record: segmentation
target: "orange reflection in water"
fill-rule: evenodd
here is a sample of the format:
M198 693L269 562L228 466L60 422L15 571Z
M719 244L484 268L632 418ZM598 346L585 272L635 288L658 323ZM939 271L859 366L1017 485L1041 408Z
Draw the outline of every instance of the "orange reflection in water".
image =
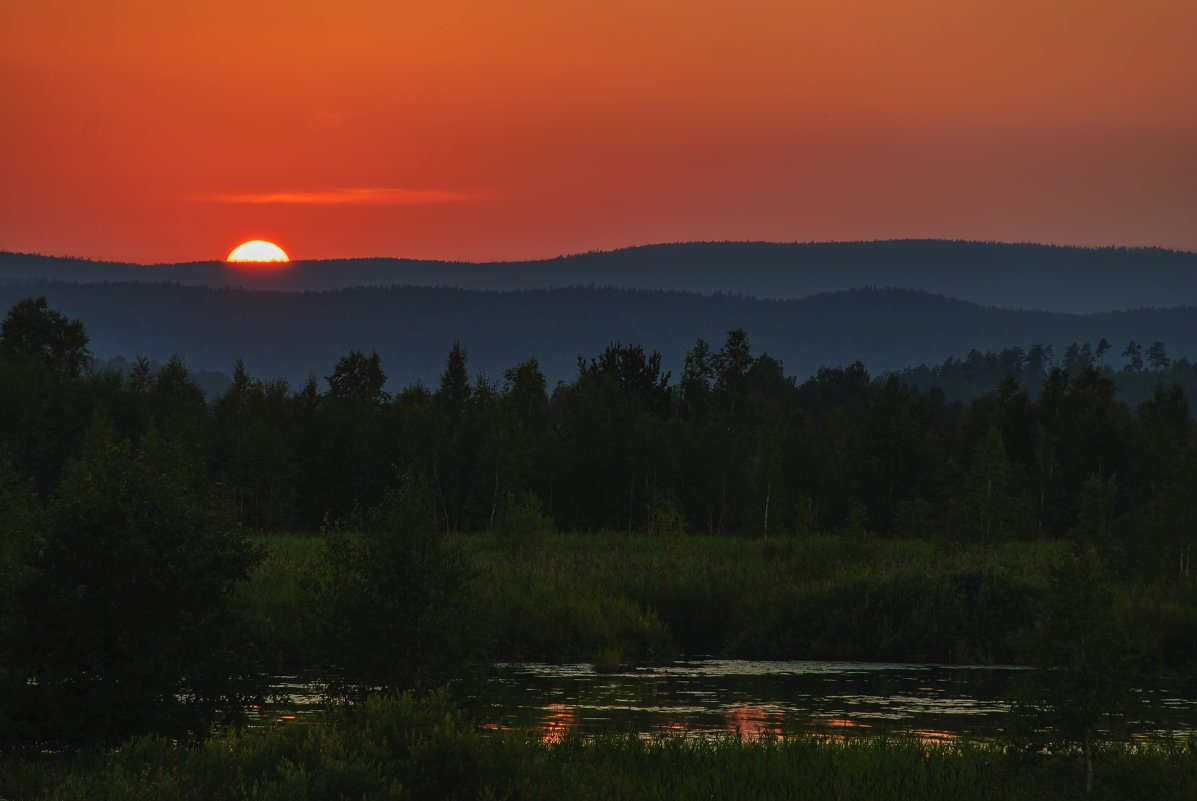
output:
M539 728L541 741L548 743L559 743L568 735L577 730L579 723L579 715L575 709L562 705L549 705L546 709L546 717Z
M684 718L671 717L665 720L658 728L660 732L668 734L687 734L691 729L690 723Z
M763 736L781 736L781 728L779 723L771 713L764 707L753 705L742 705L732 709L726 716L727 730L745 739L756 739Z
M819 721L820 725L836 728L841 728L845 729L858 727L865 728L869 728L869 724L864 724L852 719L844 718L821 718Z
M857 734L864 734L857 729L868 729L870 724L853 721L851 717L820 717L819 722L819 728L827 727L831 732L816 732L814 736L823 736L828 739L835 740L845 740Z
M576 709L563 705L551 705L545 708L545 716L541 722L531 730L543 743L558 743L577 730L580 724L580 717ZM527 727L497 722L479 723L479 728L490 731L528 731Z
M863 730L871 729L870 724L864 723L846 718L826 718L817 720L820 728L826 727L829 731L818 732L813 735L836 741L846 741L849 737L858 736L866 736L871 733ZM942 745L956 742L960 739L958 735L947 732L932 730L903 730L897 734L915 739L927 745Z
M960 740L960 736L946 732L931 730L909 731L909 736L916 738L925 744L932 745L944 745L954 743Z
M784 715L777 710L755 705L739 705L725 713L723 731L746 740L755 740L764 737L813 737L828 741L843 742L882 733L886 730L874 730L873 725L848 718L817 718L810 721L811 727L785 733L782 726ZM543 719L532 731L542 743L556 744L581 730L582 719L578 709L562 704L545 706ZM656 726L653 734L645 733L641 736L675 735L708 737L719 736L717 731L702 725L696 725L684 716L670 718ZM927 745L944 745L956 742L960 739L958 735L937 730L899 730L892 734L916 739ZM492 722L480 724L481 729L492 731L529 731L524 727Z
M847 741L849 737L853 737L865 733L857 730L870 728L869 724L864 724L849 718L821 718L816 722L820 729L826 728L830 731L817 731L812 733L813 736L841 742Z

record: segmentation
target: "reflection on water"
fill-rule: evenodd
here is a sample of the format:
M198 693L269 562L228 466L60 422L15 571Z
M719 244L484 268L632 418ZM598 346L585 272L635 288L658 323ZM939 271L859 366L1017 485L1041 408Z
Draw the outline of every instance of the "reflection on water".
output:
M324 698L319 689L319 682L315 676L279 675L271 680L268 699L264 705L252 707L249 722L251 728L293 723L307 724L322 723L325 710Z
M585 735L605 732L678 733L707 736L734 734L745 738L811 733L834 738L899 731L939 743L961 735L978 738L995 736L1003 724L1008 705L1003 701L1019 668L835 662L756 662L733 660L697 660L615 674L598 674L588 665L505 664L497 699L502 710L497 726L542 731L549 738L558 738L567 712L569 730Z
M997 736L1006 724L1012 685L1023 668L1012 666L968 666L812 661L694 660L612 674L598 674L588 665L517 664L504 666L506 675L499 683L500 727L542 730L549 718L546 709L574 711L572 729L583 735L611 732L633 732L648 736L663 733L685 733L698 736L816 735L835 739L892 733L914 736L928 742L947 742L957 738L988 739ZM1154 720L1131 721L1135 736L1153 738L1179 736L1197 730L1197 700L1174 693L1157 693Z
M746 705L736 706L727 711L724 723L726 730L747 739L753 739L763 736L778 736L782 734L781 729L777 722L777 714L775 710L763 705L744 704Z
M568 735L577 731L580 721L578 711L567 706L554 704L548 706L545 711L546 714L542 725L537 728L541 739L547 742L560 742Z
M489 694L497 711L488 727L534 731L546 741L557 742L569 734L634 733L639 735L676 734L745 737L812 735L836 739L900 732L930 742L948 742L956 738L985 739L997 736L1005 724L1011 687L1022 668L1011 666L966 666L806 661L773 662L728 660L691 660L614 674L596 673L591 665L503 664ZM275 687L279 700L260 711L259 726L288 720L310 723L318 719L324 707L310 680L300 677L277 677ZM1137 722L1135 737L1165 737L1197 730L1197 700L1170 695L1158 695L1159 720Z

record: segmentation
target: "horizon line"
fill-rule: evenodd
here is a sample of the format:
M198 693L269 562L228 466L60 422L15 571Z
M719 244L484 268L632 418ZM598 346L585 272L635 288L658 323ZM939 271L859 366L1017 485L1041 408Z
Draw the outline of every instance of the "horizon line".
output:
M1086 245L1064 244L1026 240L995 240L904 237L870 239L786 240L676 240L634 244L605 249L594 249L562 253L555 256L481 260L378 255L370 256L332 256L290 259L291 264L306 263L387 260L431 263L484 265L489 264L525 264L612 254L635 250L664 247L715 245L817 246L838 245L876 245L914 243L1012 247L1038 247L1052 249L1094 251L1156 251L1176 254L1197 255L1197 250L1151 245ZM49 259L61 259L101 264L144 267L163 267L208 264L228 264L224 258L204 259L170 262L164 261L144 262L74 255L0 249L0 256L26 256Z

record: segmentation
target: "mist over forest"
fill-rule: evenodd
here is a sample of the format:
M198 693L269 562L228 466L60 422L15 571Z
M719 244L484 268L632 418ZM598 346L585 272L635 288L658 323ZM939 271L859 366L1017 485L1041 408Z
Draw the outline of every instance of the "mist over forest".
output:
M95 355L101 359L145 357L163 363L178 352L193 370L229 373L240 358L253 375L301 384L309 375L327 376L338 359L351 350L378 351L393 391L417 381L433 385L455 340L468 350L472 369L494 378L522 360L536 357L551 385L576 376L578 356L591 357L612 342L638 344L661 352L663 368L679 376L685 354L698 338L717 343L733 328L745 328L757 349L781 361L787 375L803 378L823 367L862 361L873 374L964 358L970 352L1049 344L1061 358L1070 344L1108 340L1118 348L1106 361L1119 368L1126 343L1163 341L1174 358L1197 353L1197 306L1081 315L1008 310L978 305L914 290L864 289L834 292L796 300L762 300L749 297L646 290L583 288L497 292L425 287L358 288L310 292L216 289L159 283L36 283L0 286L0 307L5 308L28 296L46 296L51 306L86 322Z

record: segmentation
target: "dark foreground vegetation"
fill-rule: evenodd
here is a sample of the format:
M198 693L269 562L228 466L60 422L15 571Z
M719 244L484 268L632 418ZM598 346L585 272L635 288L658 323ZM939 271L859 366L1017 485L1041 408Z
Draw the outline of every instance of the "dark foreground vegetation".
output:
M829 799L870 801L881 798L960 800L965 799L1075 799L1082 795L1077 776L1084 770L1076 753L1039 753L991 744L930 745L904 738L833 741L817 738L745 740L730 738L710 740L669 737L647 740L632 735L544 742L517 733L481 731L437 695L419 701L406 694L339 709L327 725L216 734L202 743L181 747L161 737L138 738L111 752L53 760L0 761L0 798L125 801L365 799L507 799L514 801L541 799L644 799ZM1109 745L1101 749L1101 773L1090 794L1093 799L1183 799L1197 793L1197 744L1191 742L1164 746Z
M550 393L534 359L507 370L503 386L467 373L465 349L454 345L436 391L416 384L391 397L378 355L347 353L321 383L258 382L238 366L229 392L209 403L178 357L156 371L141 359L129 373L90 369L84 327L31 299L10 310L0 335L0 751L9 752L13 787L39 787L38 765L65 797L142 778L179 794L247 770L232 796L295 797L286 783L334 787L349 797L382 797L400 784L459 781L426 797L586 797L567 782L629 782L625 797L650 797L674 758L685 776L739 776L767 766L748 795L779 793L799 774L824 772L833 788L810 797L850 797L875 781L975 781L982 797L1016 797L1037 781L1050 792L1063 763L1081 762L1086 776L1136 776L1158 762L1167 787L1191 785L1190 751L1119 748L1119 722L1141 712L1137 690L1164 673L1192 677L1197 660L1197 587L1191 569L1197 460L1186 393L1163 382L1137 411L1124 406L1100 364L1040 365L1035 397L1022 389L1026 363L967 406L893 379L875 384L860 365L826 369L800 385L735 329L718 351L698 340L674 385L656 353L618 343L579 363L577 378ZM486 666L506 659L584 660L611 667L696 652L749 657L1030 663L1034 668L1015 701L1010 731L1020 748L929 749L911 744L705 744L616 740L548 746L474 731L452 713L397 699L361 706L372 690L425 693L450 681L458 700L481 709ZM279 666L316 668L334 696L359 702L334 726L203 742L215 722L236 726ZM429 713L433 722L390 767L349 752L401 747L389 736L372 746L371 726L407 726ZM444 754L419 745L443 736L451 741ZM500 771L526 763L528 780ZM1057 757L1029 757L1046 745ZM106 757L90 750L124 744Z
M652 664L675 656L701 654L750 659L825 659L972 664L1011 664L1027 657L1024 634L1046 604L1067 603L1052 596L1072 593L1085 577L1055 575L1062 566L1076 563L1108 580L1108 572L1073 554L1069 543L1061 541L1012 542L985 548L925 540L818 535L777 539L695 536L669 543L651 534L553 533L514 552L495 534L460 535L449 538L462 580L456 591L472 640L496 661L603 662L619 665ZM327 661L311 634L323 613L313 602L314 590L325 582L330 554L325 536L271 535L257 538L267 555L233 595L266 659L281 672ZM1197 663L1197 604L1191 584L1165 581L1105 581L1110 596L1102 601L1100 621L1125 634L1127 647L1169 669L1183 670Z

